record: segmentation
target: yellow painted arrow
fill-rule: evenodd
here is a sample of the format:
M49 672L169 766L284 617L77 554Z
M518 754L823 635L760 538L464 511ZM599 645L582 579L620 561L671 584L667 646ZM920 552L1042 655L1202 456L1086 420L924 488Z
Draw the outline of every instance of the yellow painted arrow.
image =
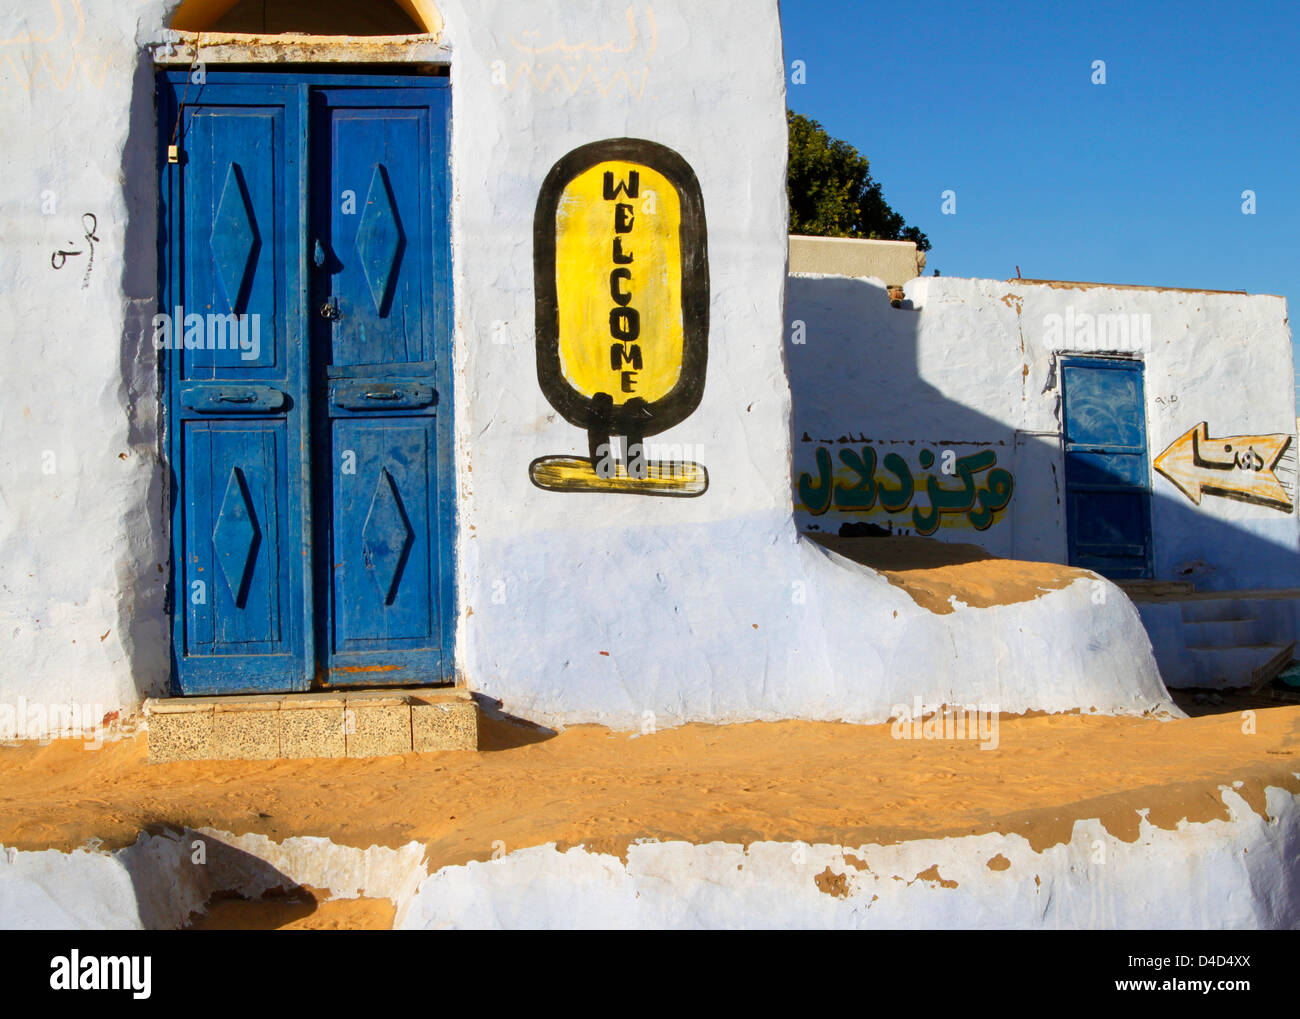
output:
M1291 512L1293 507L1292 499L1273 471L1293 439L1289 434L1244 435L1209 438L1207 422L1200 422L1169 445L1154 461L1154 468L1165 476L1196 504L1200 504L1204 492Z

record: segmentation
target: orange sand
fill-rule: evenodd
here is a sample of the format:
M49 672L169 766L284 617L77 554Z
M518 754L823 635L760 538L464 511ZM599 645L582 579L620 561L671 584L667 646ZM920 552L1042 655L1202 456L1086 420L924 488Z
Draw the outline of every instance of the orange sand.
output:
M1137 840L1140 808L1160 827L1229 816L1217 786L1238 783L1241 795L1261 813L1267 784L1300 792L1300 706L1256 711L1257 735L1244 735L1239 713L1176 721L1072 715L1002 718L999 749L983 752L975 741L894 740L889 727L799 722L688 726L639 737L581 725L548 739L545 731L488 719L484 725L484 750L370 759L147 764L144 737L89 751L72 741L0 749L0 843L22 849L74 848L94 836L108 849L133 842L139 831L167 825L262 833L278 841L293 835L317 835L356 847L424 842L430 868L490 858L496 843L509 851L553 841L563 848L577 844L623 856L634 839L713 841L797 840L849 845L990 832L1020 833L1038 850L1068 840L1075 819L1098 818L1119 839Z
M331 899L323 892L302 886L282 895L269 895L253 900L225 897L209 902L203 912L195 915L185 930L392 930L397 907L389 900L368 898Z
M1096 579L1095 574L1077 568L1047 563L999 559L976 546L908 536L878 537L849 537L812 532L804 535L836 553L875 570L891 583L905 591L917 604L938 614L953 613L952 596L972 607L987 607L1034 600L1049 590L1062 589L1078 579Z

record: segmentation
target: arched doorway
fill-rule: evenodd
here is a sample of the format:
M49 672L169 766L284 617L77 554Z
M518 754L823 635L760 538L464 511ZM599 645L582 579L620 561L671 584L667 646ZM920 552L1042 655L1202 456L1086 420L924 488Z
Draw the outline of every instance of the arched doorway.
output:
M181 31L265 34L301 33L305 34L371 36L414 34L438 34L443 26L441 16L431 0L185 0L173 15L169 27Z

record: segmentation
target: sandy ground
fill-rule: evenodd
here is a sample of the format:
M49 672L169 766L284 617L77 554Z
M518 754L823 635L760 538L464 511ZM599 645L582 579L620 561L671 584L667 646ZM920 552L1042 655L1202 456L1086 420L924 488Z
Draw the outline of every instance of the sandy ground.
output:
M1095 575L1082 569L1047 563L999 559L977 546L909 536L873 537L847 537L810 531L803 535L836 553L879 572L889 582L905 591L918 604L940 615L954 611L951 596L971 607L987 607L1033 600L1048 591L1064 588L1078 579L1095 579Z
M392 930L396 912L395 904L387 899L360 898L352 899L329 899L327 894L304 885L284 893L251 900L229 897L217 898L207 904L204 911L193 916L185 930Z
M1261 814L1266 785L1300 792L1300 705L1254 711L1255 734L1244 733L1241 712L1173 721L1076 715L1001 717L996 750L981 750L978 740L895 740L888 725L793 722L687 726L642 736L579 725L559 734L499 719L485 719L481 750L357 760L322 759L148 764L145 736L88 750L79 741L0 747L0 844L21 849L74 849L93 837L109 849L133 843L141 830L185 826L262 833L276 840L311 834L356 847L424 842L430 869L491 857L495 845L508 851L553 842L563 849L579 844L623 857L634 839L750 842L775 840L852 845L991 832L1020 833L1039 851L1069 839L1075 819L1099 818L1112 835L1131 842L1139 838L1139 809L1157 826L1228 817L1218 786L1233 786ZM214 901L193 927L372 928L391 925L391 902L319 899L307 889L292 889L267 901Z
M1240 713L1181 720L1060 715L1000 719L998 749L982 750L976 740L897 740L888 726L795 722L686 726L649 735L618 733L596 726L576 726L558 734L501 721L485 720L484 750L370 759L147 763L145 738L108 744L92 752L76 741L0 748L0 843L21 849L73 849L95 836L108 848L131 844L139 831L166 825L261 833L279 841L292 835L317 835L356 847L424 842L431 868L489 858L497 841L510 850L553 842L563 848L578 844L621 855L636 838L731 841L796 840L854 845L994 831L1022 833L1037 850L1068 840L1075 819L1097 817L1118 838L1137 839L1140 808L1159 826L1228 817L1217 787L1240 782L1239 792L1261 812L1265 784L1300 790L1300 707L1275 707L1254 712L1255 735L1245 734Z

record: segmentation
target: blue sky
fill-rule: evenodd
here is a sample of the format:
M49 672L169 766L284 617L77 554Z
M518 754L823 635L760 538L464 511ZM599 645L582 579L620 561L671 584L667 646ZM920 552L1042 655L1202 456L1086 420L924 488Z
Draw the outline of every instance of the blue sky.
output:
M788 104L865 154L889 204L931 239L928 267L949 275L996 278L1031 277L1221 289L1300 296L1300 7L1284 4L1062 2L1029 5L980 3L868 4L837 0L781 0L786 62L805 61L807 84L788 84ZM956 215L940 214L943 190L956 191ZM1242 215L1243 190L1256 192L1256 214ZM1093 60L1105 60L1106 84L1092 84Z

